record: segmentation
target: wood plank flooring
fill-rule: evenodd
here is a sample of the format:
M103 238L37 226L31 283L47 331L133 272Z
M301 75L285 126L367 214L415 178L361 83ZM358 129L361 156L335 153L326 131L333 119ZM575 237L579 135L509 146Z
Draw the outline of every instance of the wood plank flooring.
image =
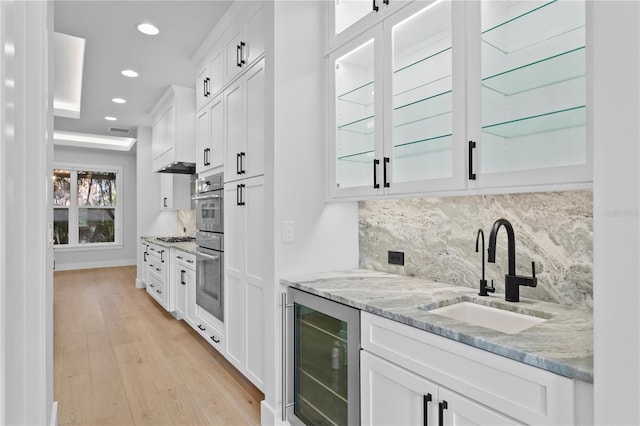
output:
M147 295L144 289L135 288L136 267L126 267L54 272L54 398L58 403L58 421L60 425L256 425L260 423L260 402L265 396L185 323L174 318Z

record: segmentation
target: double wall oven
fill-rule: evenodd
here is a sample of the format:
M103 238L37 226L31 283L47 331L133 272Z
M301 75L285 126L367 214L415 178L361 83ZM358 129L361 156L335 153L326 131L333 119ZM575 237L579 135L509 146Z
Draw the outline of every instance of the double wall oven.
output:
M220 320L224 322L224 305L223 301L224 285L224 228L223 214L224 210L223 193L223 174L222 173L199 179L196 184L196 257L197 261L196 298L196 304Z

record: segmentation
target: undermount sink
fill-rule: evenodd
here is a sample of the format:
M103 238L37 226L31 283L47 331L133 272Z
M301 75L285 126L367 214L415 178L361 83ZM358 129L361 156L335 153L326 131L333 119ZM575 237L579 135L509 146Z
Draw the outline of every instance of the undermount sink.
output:
M546 319L504 310L496 308L464 301L436 309L429 310L430 313L439 315L478 326L498 331L509 334L514 334L522 331L546 321Z

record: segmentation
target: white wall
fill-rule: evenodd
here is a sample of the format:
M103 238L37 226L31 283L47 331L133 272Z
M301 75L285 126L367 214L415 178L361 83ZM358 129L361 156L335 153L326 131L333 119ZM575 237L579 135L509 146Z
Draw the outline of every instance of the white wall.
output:
M640 425L640 168L640 30L638 26L640 19L640 3L625 1L610 2L594 1L593 6L593 32L597 37L587 45L592 46L593 98L589 104L593 115L594 169L594 358L595 422L600 425Z
M321 1L278 1L264 3L266 34L273 34L267 41L267 71L266 118L267 146L265 150L265 202L266 230L273 229L265 238L272 249L265 252L266 276L274 278L265 280L265 333L265 400L262 405L261 424L279 424L281 417L281 305L280 294L287 290L278 284L281 277L330 270L358 267L358 239L357 202L325 204L327 186L327 165L326 160L327 138L326 96L324 50L324 28L325 3ZM295 242L285 243L282 238L282 221L294 221Z
M182 235L178 228L177 211L160 211L160 174L152 172L151 133L151 127L141 127L137 129L136 157L136 180L138 189L137 194L137 230L133 235L137 237L135 242L136 248L138 271L136 283L139 288L145 286L140 282L142 260L139 248L140 236L163 235Z
M55 411L53 401L53 289L51 233L48 229L52 222L51 193L52 140L53 118L51 60L53 29L53 8L50 2L0 1L0 100L0 215L0 424L26 424L41 425L50 424Z
M135 149L127 152L109 150L54 146L54 163L63 163L111 166L121 167L123 172L121 178L122 187L118 189L118 203L122 203L122 241L123 245L121 248L89 249L80 248L73 251L61 251L54 247L55 270L79 269L131 265L136 263L137 250L136 227L137 194L136 175L136 156Z

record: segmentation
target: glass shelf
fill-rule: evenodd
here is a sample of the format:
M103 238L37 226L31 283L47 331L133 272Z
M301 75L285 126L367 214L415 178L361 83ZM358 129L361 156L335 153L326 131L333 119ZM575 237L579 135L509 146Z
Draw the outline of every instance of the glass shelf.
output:
M399 127L436 117L444 114L451 113L452 107L451 90L447 91L394 108L394 127Z
M567 128L583 126L586 124L586 115L585 106L578 106L572 108L504 122L483 126L482 132L501 137L510 138L542 133Z
M368 116L361 119L342 125L341 125L336 128L341 131L347 131L365 135L369 135L375 132L375 127L374 116Z
M517 15L509 19L482 31L482 37L485 42L505 53L511 53L537 44L575 30L585 26L585 10L583 2L575 1L562 1L554 0L540 6ZM526 31L527 28L535 28L535 31Z
M481 86L492 89L505 95L511 95L581 77L585 76L586 59L585 58L585 47L583 46L575 49L497 74L483 78Z
M396 70L394 70L394 74L397 74L407 70L410 70L418 65L430 60L434 60L438 56L451 51L452 47L450 45L449 47L428 55L422 58L407 65L403 66Z
M370 163L374 158L374 150L363 151L339 156L336 158L340 161L345 161L359 163Z
M406 157L410 157L446 151L450 151L452 148L452 134L446 134L420 140L413 141L400 144L394 145L394 159Z
M371 81L344 93L337 96L337 99L341 101L349 102L365 106L373 105L374 101L374 83L375 82Z

